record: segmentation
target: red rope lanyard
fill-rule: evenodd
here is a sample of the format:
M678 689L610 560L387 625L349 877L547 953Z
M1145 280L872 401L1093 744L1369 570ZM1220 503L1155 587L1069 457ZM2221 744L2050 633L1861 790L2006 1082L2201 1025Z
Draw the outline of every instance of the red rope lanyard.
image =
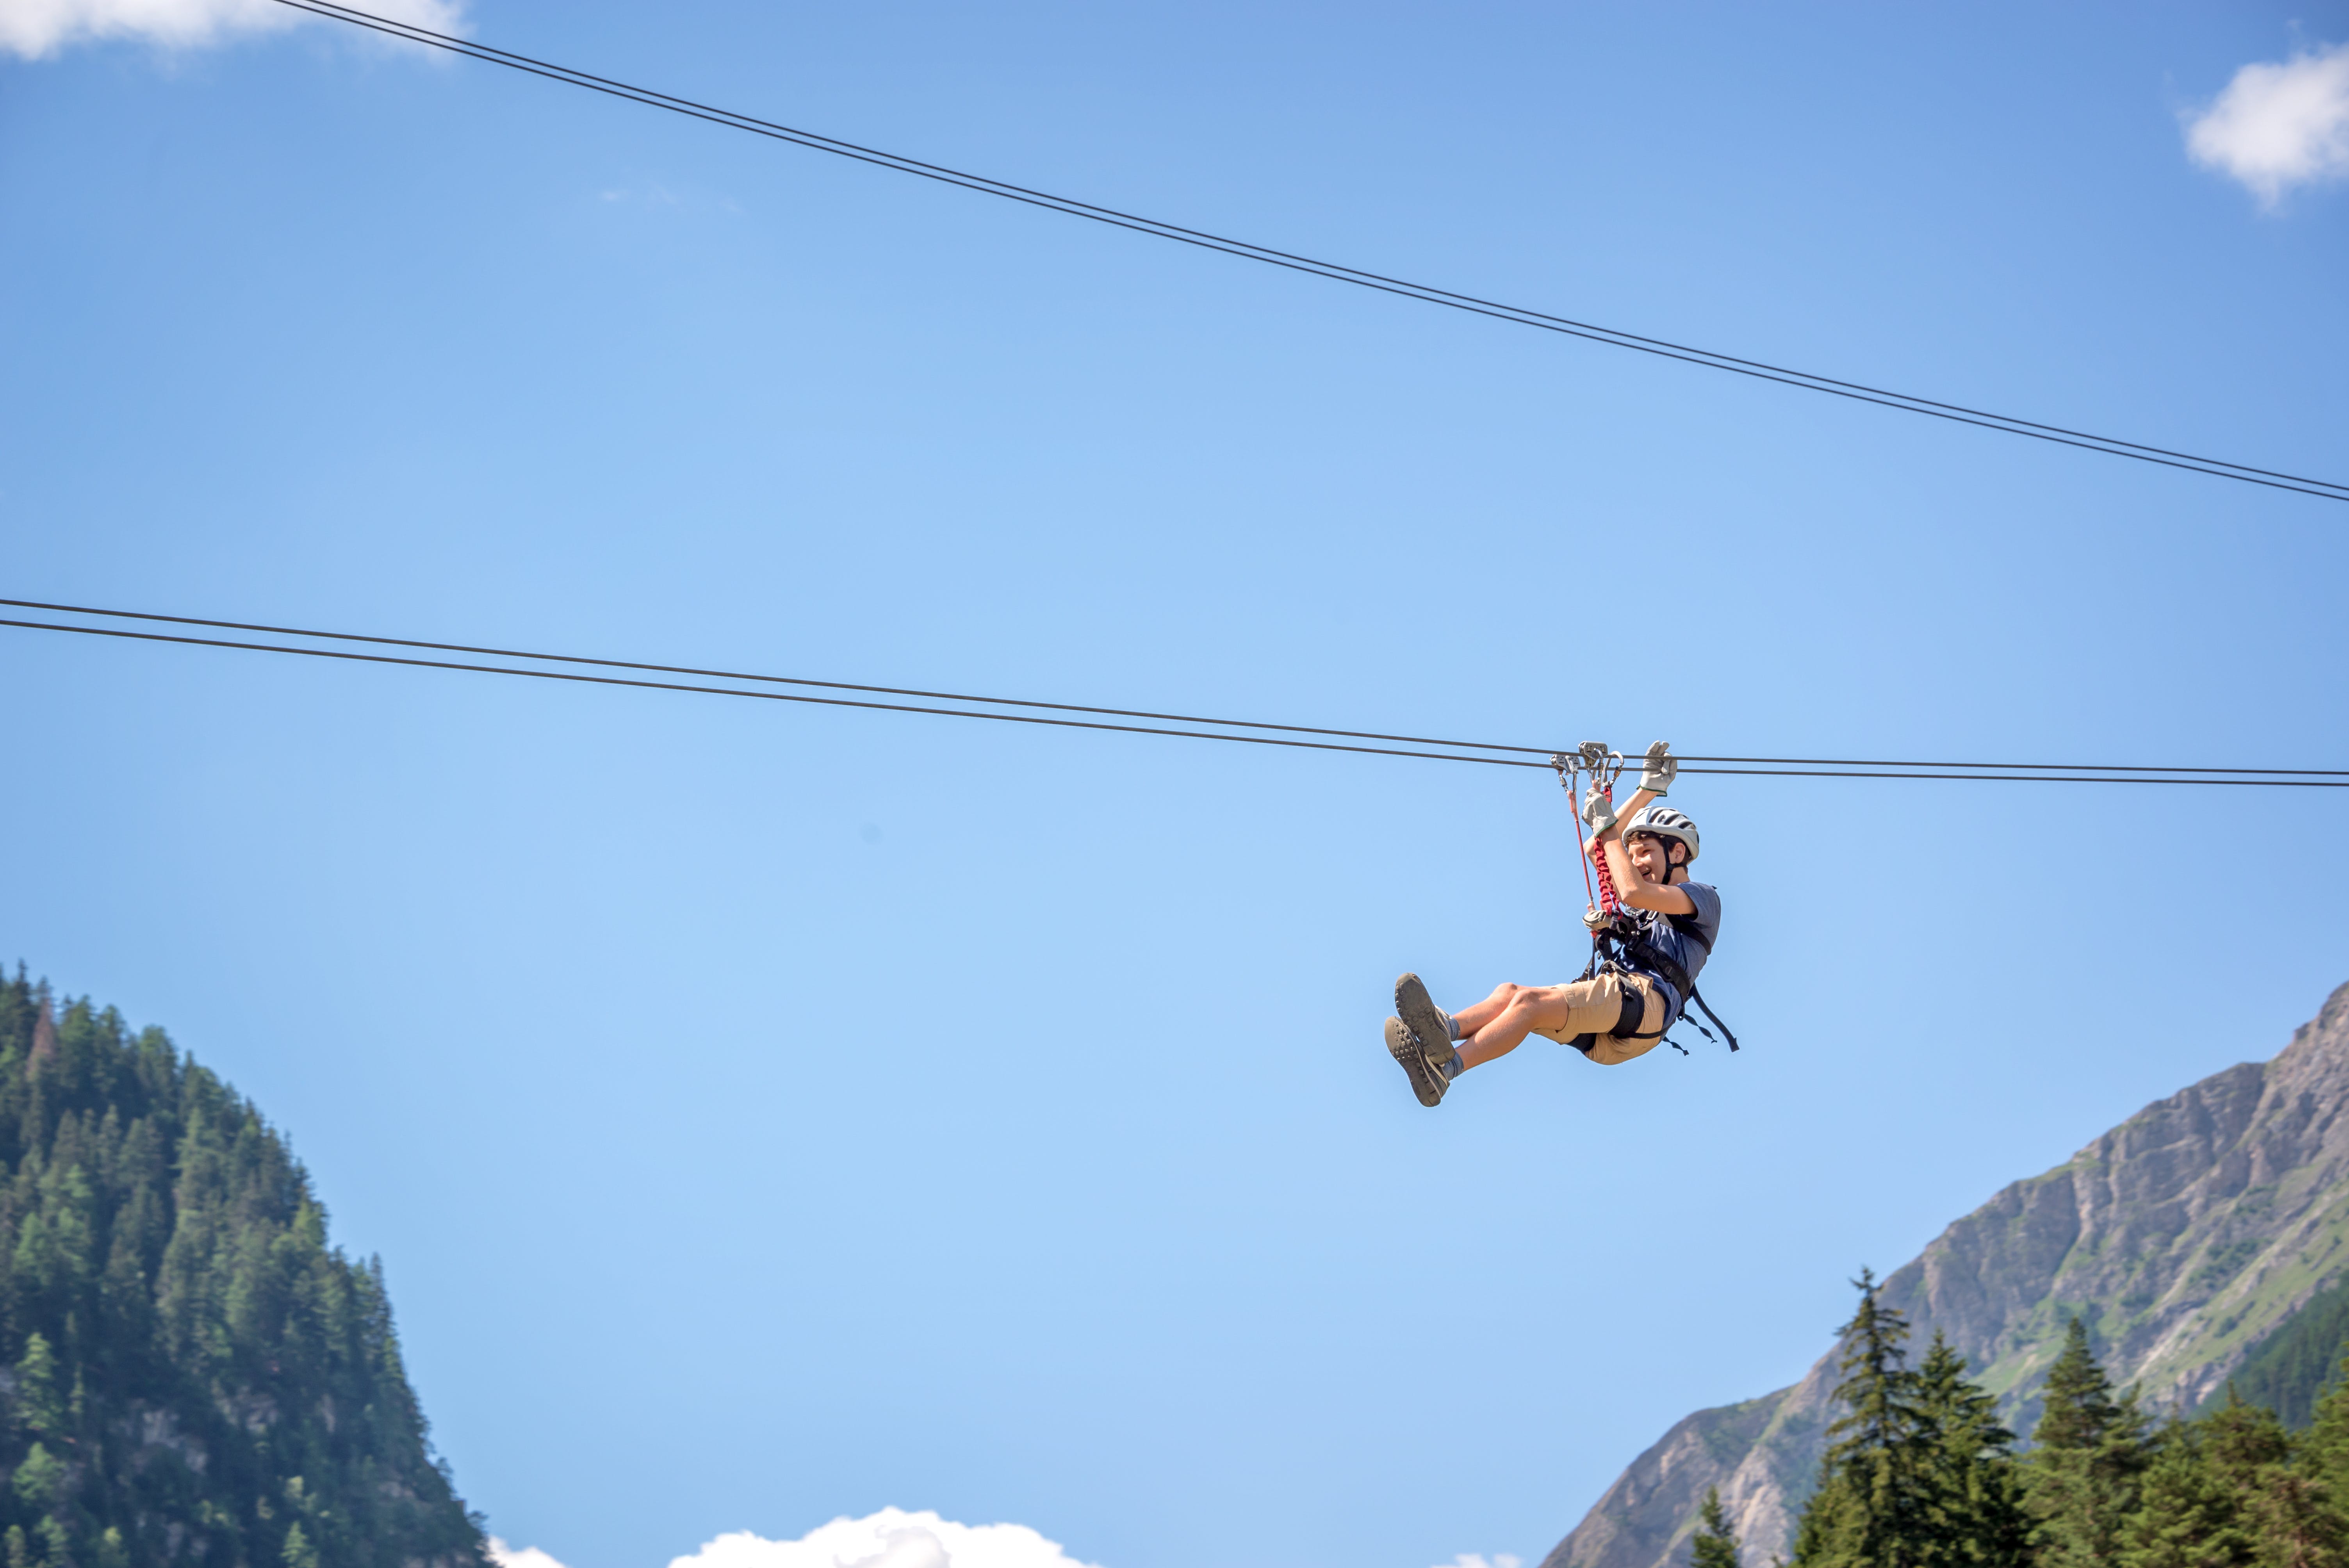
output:
M1621 905L1602 846L1593 840L1582 856L1587 894L1592 907L1609 916L1619 913ZM1579 800L1577 789L1580 769L1569 766L1563 753L1552 758L1552 764L1579 822ZM1601 787L1604 796L1611 804L1612 789L1594 769L1594 784ZM1593 869L1597 872L1595 887L1593 882Z
M1592 882L1591 863L1587 856L1578 856L1582 861L1588 901L1591 907L1597 907L1598 895ZM1574 801L1573 781L1569 779L1567 783L1570 804ZM1578 839L1580 831L1578 814L1576 820L1578 823Z
M1595 833L1588 848L1588 859L1596 869L1599 906L1601 913L1611 916L1620 913L1621 905L1608 861L1605 855L1603 843ZM1612 791L1611 788L1604 789L1604 798L1612 803Z

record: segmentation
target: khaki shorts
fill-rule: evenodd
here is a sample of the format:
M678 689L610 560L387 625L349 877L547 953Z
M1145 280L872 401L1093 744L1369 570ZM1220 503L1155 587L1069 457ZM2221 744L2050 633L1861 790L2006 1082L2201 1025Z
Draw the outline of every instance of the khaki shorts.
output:
M1571 1043L1576 1036L1589 1034L1598 1037L1585 1054L1599 1065L1619 1065L1642 1056L1661 1042L1665 1006L1660 986L1648 975L1609 974L1550 988L1568 1000L1570 1010L1564 1024L1534 1031L1561 1043ZM1647 1038L1616 1038L1610 1034L1621 1019L1627 988L1644 998L1638 1028Z

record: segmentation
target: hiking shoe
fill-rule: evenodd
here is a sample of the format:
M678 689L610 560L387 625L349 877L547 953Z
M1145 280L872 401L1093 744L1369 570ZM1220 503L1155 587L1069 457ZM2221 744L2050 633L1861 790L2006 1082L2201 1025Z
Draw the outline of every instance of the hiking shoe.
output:
M1416 1097L1423 1106L1433 1108L1439 1105L1448 1087L1448 1080L1437 1066L1432 1062L1400 1018L1389 1017L1384 1026L1387 1046L1393 1057L1405 1070Z
M1454 1052L1444 1016L1434 1005L1425 986L1415 974L1407 972L1395 982L1395 1011L1433 1065L1448 1062Z

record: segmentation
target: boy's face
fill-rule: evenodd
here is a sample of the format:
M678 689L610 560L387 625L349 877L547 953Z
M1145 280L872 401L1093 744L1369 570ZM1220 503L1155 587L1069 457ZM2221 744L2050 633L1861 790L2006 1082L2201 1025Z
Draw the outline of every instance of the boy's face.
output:
M1669 882L1669 841L1652 834L1640 833L1626 838L1626 852L1633 867L1646 882L1661 884Z

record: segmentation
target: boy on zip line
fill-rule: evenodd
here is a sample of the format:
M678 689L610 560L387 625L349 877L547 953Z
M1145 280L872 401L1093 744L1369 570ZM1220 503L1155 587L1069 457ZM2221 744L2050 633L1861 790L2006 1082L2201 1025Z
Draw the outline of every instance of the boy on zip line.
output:
M1658 804L1676 778L1677 763L1661 740L1648 748L1639 789L1619 814L1602 782L1593 782L1579 812L1593 834L1584 848L1595 859L1602 855L1625 911L1612 924L1596 909L1585 917L1595 935L1613 941L1617 952L1576 982L1544 987L1503 983L1483 1000L1450 1015L1435 1006L1418 975L1405 972L1395 984L1395 1015L1385 1023L1386 1044L1423 1106L1436 1107L1458 1074L1509 1053L1531 1032L1573 1046L1599 1066L1620 1065L1650 1051L1686 1009L1718 930L1722 905L1715 887L1688 880L1700 843L1694 822L1677 810Z

